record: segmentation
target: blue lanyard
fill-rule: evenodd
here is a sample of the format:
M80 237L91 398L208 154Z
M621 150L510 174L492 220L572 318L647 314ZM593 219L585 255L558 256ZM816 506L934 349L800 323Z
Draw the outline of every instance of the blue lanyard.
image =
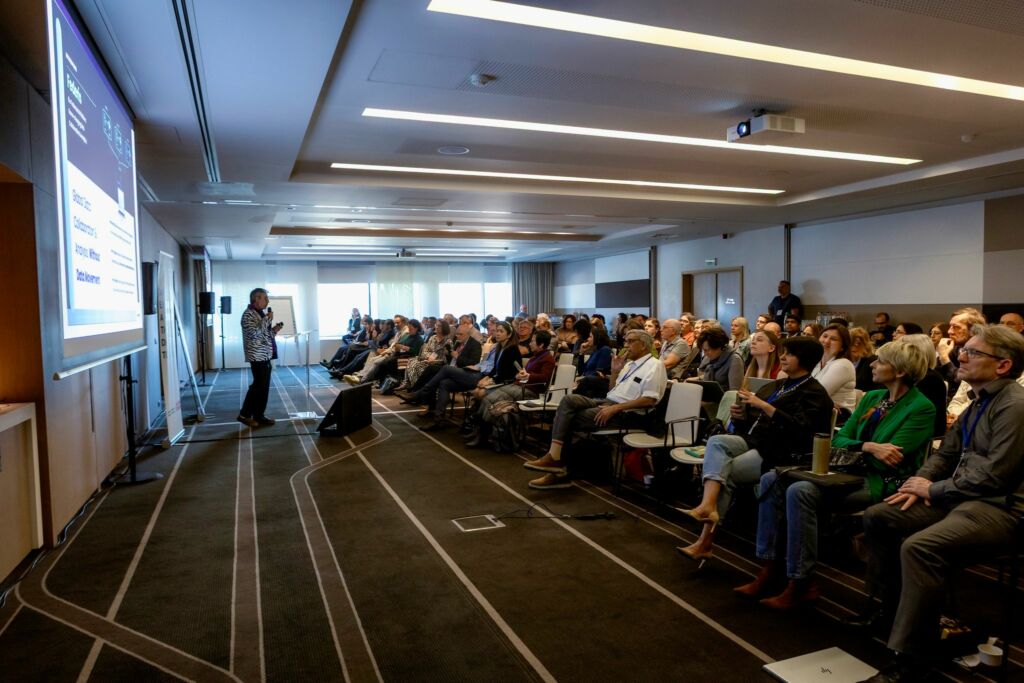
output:
M812 377L809 373L804 379L802 379L788 388L781 386L770 395L766 402L772 405L776 399L784 395L793 391Z
M966 420L961 420L962 453L966 453L973 438L976 427L983 413L987 407L992 397L991 395L988 395L977 403L977 409L974 414L970 428L967 427Z
M637 372L652 356L648 355L643 362L631 369L626 375L619 379L617 383L621 384L627 380L631 376Z

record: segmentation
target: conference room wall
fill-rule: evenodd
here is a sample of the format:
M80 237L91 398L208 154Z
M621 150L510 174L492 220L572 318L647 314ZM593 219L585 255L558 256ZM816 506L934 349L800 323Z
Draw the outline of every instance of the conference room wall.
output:
M35 388L16 399L35 401L37 408L44 537L50 543L122 458L126 447L125 416L121 408L120 361L113 361L56 381L52 374L62 368L63 343L61 326L59 280L51 276L58 264L58 228L53 159L51 107L22 77L16 67L0 56L0 162L32 186L32 208L23 230L33 231L37 278L33 299L38 307L40 324L37 332L30 336L20 329L20 343L37 345L39 352L33 374L37 379ZM177 254L181 248L143 210L140 219L140 246L146 259L146 242L156 231L163 232L162 241ZM140 383L137 405L146 407L161 388L158 380ZM147 425L146 410L139 410L139 429ZM188 292L183 280L179 271L179 292ZM15 258L8 243L6 258ZM190 319L185 317L186 331L192 326ZM33 258L31 251L19 257ZM147 342L156 346L148 333ZM142 362L143 353L134 356ZM191 306L190 298L182 306Z
M791 231L792 289L801 296L805 305L805 317L812 317L820 311L848 311L856 324L871 325L875 311L886 310L896 320L911 320L922 324L947 319L952 308L965 305L979 306L984 298L984 201L965 203L800 227Z
M766 311L769 303L776 293L778 281L784 277L785 261L785 243L783 226L734 233L726 240L720 236L663 244L657 247L657 312L660 319L677 317L681 313L682 273L712 268L743 267L743 315L752 323L760 313ZM717 259L717 265L707 265L707 259Z
M1006 304L1009 310L1024 313L1024 277L1021 272L1024 267L1024 194L1010 197L985 201L985 218L983 300L986 306L1001 307Z
M642 249L609 256L561 262L556 262L554 268L554 312L560 314L583 311L600 313L609 321L619 312L632 312L650 315L650 272L649 249Z

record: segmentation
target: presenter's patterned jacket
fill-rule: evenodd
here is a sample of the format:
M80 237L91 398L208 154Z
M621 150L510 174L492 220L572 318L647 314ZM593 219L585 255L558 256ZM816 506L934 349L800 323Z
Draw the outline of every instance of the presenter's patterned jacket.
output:
M249 362L268 361L274 356L274 334L271 329L272 322L262 311L255 308L250 304L243 313L241 319L241 324L245 361Z

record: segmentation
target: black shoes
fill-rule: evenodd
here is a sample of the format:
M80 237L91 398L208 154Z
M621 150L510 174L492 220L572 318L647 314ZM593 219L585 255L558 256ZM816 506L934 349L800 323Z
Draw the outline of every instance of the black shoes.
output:
M877 633L884 636L891 630L894 619L894 615L881 607L877 605L871 605L862 613L843 619L841 623L846 626L872 633Z
M445 428L445 423L441 420L437 420L435 419L419 427L420 430L426 432L432 432L439 431Z

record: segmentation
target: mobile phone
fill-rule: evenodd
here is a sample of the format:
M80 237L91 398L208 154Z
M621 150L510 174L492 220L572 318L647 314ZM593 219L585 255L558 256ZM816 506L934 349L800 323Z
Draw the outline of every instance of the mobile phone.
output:
M737 392L735 400L735 404L737 405L741 405L743 400L743 399L742 395L738 392Z
M514 364L518 371L521 372L523 371L523 367L520 362L516 361L515 360Z

